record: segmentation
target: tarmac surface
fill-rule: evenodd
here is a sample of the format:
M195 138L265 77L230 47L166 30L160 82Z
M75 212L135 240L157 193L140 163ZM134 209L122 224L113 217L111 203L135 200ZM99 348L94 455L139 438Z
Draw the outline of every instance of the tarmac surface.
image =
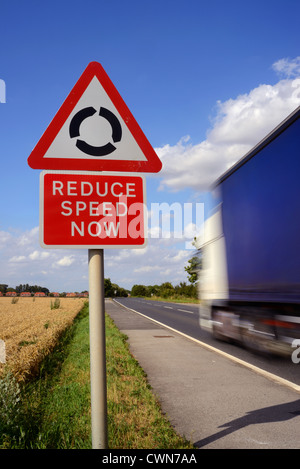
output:
M120 331L127 335L131 353L137 360L147 375L148 381L164 412L177 433L189 440L198 448L207 449L300 449L299 427L300 421L300 388L289 388L284 381L276 381L269 375L247 367L224 354L217 353L214 349L207 348L200 343L188 338L110 300L106 300L105 309Z

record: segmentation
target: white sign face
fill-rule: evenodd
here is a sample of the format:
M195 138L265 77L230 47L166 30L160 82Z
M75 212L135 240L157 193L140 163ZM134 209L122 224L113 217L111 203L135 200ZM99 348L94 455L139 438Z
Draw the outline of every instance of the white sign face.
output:
M66 158L76 158L91 157L112 160L124 160L129 159L135 161L148 161L132 136L122 118L103 88L98 79L95 76L90 83L82 96L43 157L46 158L61 158L62 154ZM70 130L72 121L78 129L74 130L74 135L70 137ZM76 145L77 140L84 142L89 146L84 146Z

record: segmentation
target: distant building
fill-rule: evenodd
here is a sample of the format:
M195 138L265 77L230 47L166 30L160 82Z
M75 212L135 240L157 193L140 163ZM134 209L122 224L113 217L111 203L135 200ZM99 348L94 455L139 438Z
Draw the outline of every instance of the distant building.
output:
M53 292L49 294L51 295L49 296L58 297L59 297L59 293L57 292Z
M31 293L29 292L21 292L20 295L22 297L31 297Z
M7 292L6 295L8 297L16 297L17 295L17 293L13 291L9 291L11 292Z
M37 292L33 295L36 297L46 297L46 294L43 292Z
M68 293L67 292L66 297L77 297L77 294L75 293Z
M82 293L78 293L77 296L83 298L87 298L89 297L89 293L87 292L80 292Z

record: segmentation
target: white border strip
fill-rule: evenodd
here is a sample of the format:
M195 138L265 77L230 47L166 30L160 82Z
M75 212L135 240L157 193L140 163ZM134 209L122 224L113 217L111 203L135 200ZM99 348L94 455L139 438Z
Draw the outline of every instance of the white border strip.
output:
M222 356L242 366L243 366L260 375L271 380L272 381L285 386L295 391L300 393L300 386L293 383L287 380L257 367L256 366L246 362L223 351L207 344L192 337L160 322L149 317L141 313L118 302L117 300L113 299L113 301L122 307L142 316L147 319L160 325L196 343L204 348L217 353Z

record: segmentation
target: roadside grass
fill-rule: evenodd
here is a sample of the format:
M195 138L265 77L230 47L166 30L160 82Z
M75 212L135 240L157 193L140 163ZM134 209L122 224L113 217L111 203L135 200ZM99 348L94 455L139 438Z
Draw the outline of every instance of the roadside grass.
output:
M52 354L43 362L38 378L21 387L9 372L0 382L0 419L0 449L90 449L91 447L89 344L89 328L88 305L86 305L76 319L71 327L66 331ZM178 436L161 410L144 372L131 354L125 336L116 327L110 317L106 315L107 394L108 420L108 440L110 449L193 449L193 444Z
M168 298L155 296L149 297L143 297L144 299L149 300L159 301L168 302L179 303L183 303L200 304L200 300L196 298L186 297L178 295L179 296L174 295L176 296L166 297Z

